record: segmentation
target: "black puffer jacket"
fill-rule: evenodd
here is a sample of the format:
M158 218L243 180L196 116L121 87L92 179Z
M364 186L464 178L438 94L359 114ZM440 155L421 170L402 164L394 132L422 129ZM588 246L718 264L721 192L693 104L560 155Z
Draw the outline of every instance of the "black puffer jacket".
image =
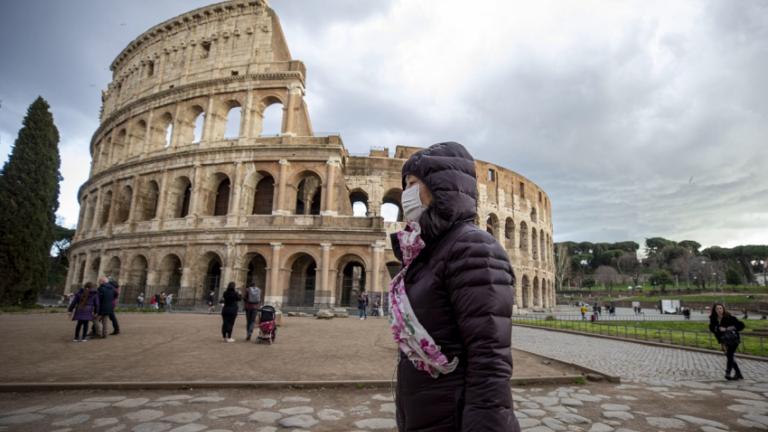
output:
M449 359L459 357L459 364L454 372L434 378L425 372L419 371L401 353L397 375L397 423L400 431L481 431L496 432L519 431L519 425L514 415L509 380L512 373L510 317L514 300L514 276L506 252L491 235L474 225L477 190L474 161L462 145L450 142L434 145L412 156L403 167L403 179L410 173L426 184L433 196L432 203L419 220L426 246L409 268L405 280L407 294L418 319ZM396 242L392 247L399 252Z

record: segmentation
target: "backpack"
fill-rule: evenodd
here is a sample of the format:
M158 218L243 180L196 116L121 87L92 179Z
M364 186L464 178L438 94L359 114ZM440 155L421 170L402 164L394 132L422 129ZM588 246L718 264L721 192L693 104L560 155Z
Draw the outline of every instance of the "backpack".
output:
M254 286L255 287L249 287L248 290L247 302L251 304L256 304L260 303L261 291L259 288Z
M734 330L726 330L721 337L721 342L728 347L732 347L740 345L740 336L738 332Z

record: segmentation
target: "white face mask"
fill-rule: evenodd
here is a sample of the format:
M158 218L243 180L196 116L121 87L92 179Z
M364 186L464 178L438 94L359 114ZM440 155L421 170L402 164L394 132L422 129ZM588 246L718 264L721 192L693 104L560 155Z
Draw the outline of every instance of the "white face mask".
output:
M419 184L415 184L402 192L402 204L405 220L411 222L418 222L421 215L426 208L422 203L420 197L420 188Z

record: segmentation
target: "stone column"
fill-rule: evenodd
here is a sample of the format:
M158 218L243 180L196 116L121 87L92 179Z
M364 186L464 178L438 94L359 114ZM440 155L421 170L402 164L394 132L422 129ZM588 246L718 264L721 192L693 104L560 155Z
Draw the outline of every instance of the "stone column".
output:
M97 194L95 205L95 209L94 209L92 221L90 229L91 233L91 236L95 235L96 231L100 228L102 208L102 198L103 192L101 188L99 188Z
M273 211L273 215L289 215L291 212L287 208L287 199L286 195L288 171L288 167L290 166L290 162L285 159L280 159L279 162L278 188L277 205L277 209Z
M254 117L253 110L253 91L249 88L247 91L245 105L242 109L243 109L243 114L241 131L241 139L245 139L253 137L252 131L253 117Z
M340 161L336 158L331 158L326 162L327 170L325 188L325 193L323 197L324 206L321 215L326 216L336 216L338 213L337 209L338 207L336 200L336 183L335 178L336 172L336 168L340 166Z
M234 243L228 243L226 253L226 266L222 270L222 280L221 286L224 287L235 279L235 272L236 260L235 247ZM236 286L239 288L241 286Z
M73 292L80 263L80 256L72 253L70 260L70 264L68 269L64 294Z
M282 131L282 135L295 136L296 134L295 128L296 122L296 111L301 102L301 96L303 91L300 85L296 84L292 84L289 88L287 105L284 109L284 115Z
M151 110L148 116L145 134L143 146L141 153L140 151L142 157L145 157L149 152L151 150L153 126L154 110Z
M200 163L197 163L194 165L194 169L191 181L192 185L192 191L190 199L188 219L192 219L196 218L199 212L198 208L200 205L202 190L203 190L202 183L202 168Z
M136 222L137 216L137 208L138 198L140 194L141 190L141 180L139 176L135 175L132 182L133 190L131 201L129 209L129 217L127 222L132 225Z
M197 293L194 286L192 286L193 282L192 277L192 269L185 258L184 262L186 265L182 269L182 274L180 283L179 300L184 300L188 302L193 306L202 301L202 296Z
M386 242L382 241L376 241L372 246L373 251L372 274L373 275L372 282L372 290L376 293L381 293L382 297L382 304L383 306L384 294L384 290L381 285L381 264L383 260L384 251L385 251Z
M323 307L331 307L335 305L335 289L331 286L329 277L330 261L330 251L333 244L325 242L320 244L321 248L321 290L316 291L315 302L316 306Z
M201 142L210 143L213 139L213 135L215 127L215 117L214 112L215 102L213 97L209 97L208 104L205 114L205 119L203 128L203 132Z
M166 219L165 214L167 204L168 178L168 170L164 169L159 187L158 196L158 201L157 208L154 220L156 221L157 229L162 229L163 222Z
M179 147L179 138L181 135L181 133L185 126L184 121L180 119L183 108L182 107L182 103L177 103L173 119L172 120L172 129L171 140L170 144L169 149L174 149Z
M242 191L243 164L238 161L233 164L235 165L234 174L231 184L232 197L228 211L227 222L228 226L237 226L239 223L239 218L241 214L240 201L241 201Z
M279 286L280 274L280 250L283 246L282 243L276 242L270 243L272 250L272 256L269 265L269 279L268 286L265 290L264 297L264 303L273 305L277 308L281 308L284 297L284 290Z

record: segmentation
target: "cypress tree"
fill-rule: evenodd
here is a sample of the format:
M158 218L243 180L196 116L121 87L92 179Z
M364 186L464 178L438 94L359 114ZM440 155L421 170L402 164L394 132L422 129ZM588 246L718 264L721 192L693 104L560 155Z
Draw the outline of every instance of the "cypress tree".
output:
M59 134L49 110L49 104L39 96L29 107L8 160L0 172L0 304L30 306L37 301L38 292L46 287L50 263L50 252L54 238L55 216L58 205L60 175Z

